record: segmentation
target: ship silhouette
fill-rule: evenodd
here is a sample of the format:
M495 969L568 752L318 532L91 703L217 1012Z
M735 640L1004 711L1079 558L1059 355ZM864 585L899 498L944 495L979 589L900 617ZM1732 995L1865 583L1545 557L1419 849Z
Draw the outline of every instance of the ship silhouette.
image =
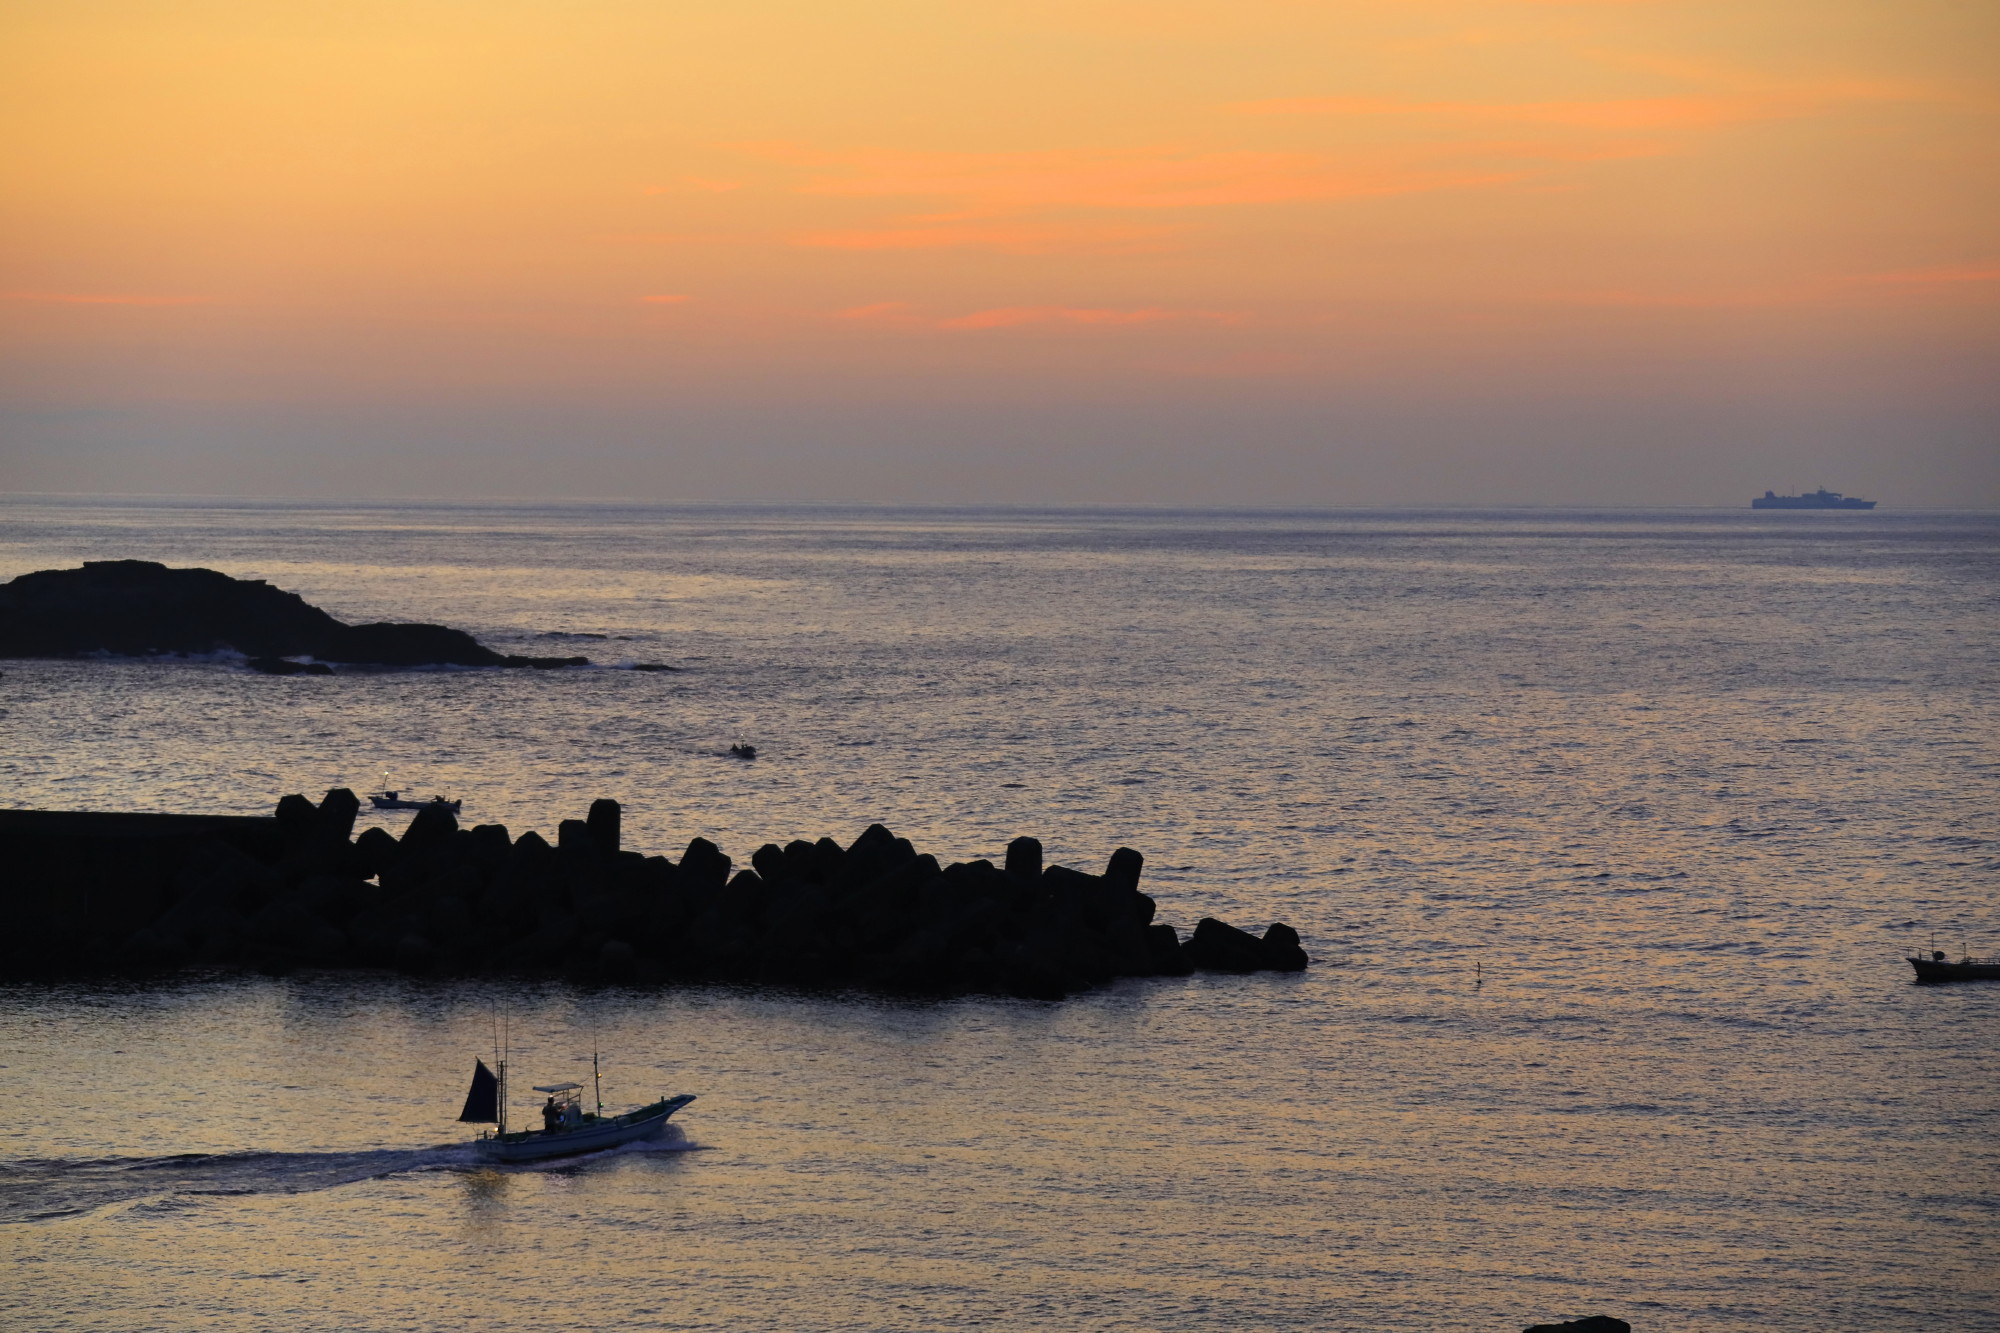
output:
M1876 507L1877 501L1844 496L1840 493L1828 491L1822 487L1814 492L1792 496L1778 496L1768 489L1763 496L1750 501L1752 509L1844 509L1867 510Z

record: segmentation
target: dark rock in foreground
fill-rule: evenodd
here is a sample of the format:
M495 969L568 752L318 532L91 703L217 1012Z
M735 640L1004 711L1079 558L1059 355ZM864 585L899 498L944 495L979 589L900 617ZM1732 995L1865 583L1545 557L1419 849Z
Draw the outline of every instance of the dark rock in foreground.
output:
M1273 924L1262 939L1213 918L1202 918L1185 947L1190 962L1196 967L1208 970L1243 972L1266 970L1297 971L1309 964L1296 932L1282 923Z
M441 665L539 667L588 665L585 657L548 658L509 656L493 652L462 631L425 623L348 624L261 580L239 580L210 569L175 569L149 560L88 561L80 569L39 571L0 584L0 658L63 658L103 654L122 656L197 655L231 650L245 655L253 669L272 674L330 674L330 670L285 660L305 656L325 662L386 667Z
M1631 1333L1631 1326L1625 1320L1599 1315L1566 1322L1536 1324L1525 1329L1523 1333Z
M678 862L623 849L619 804L599 799L584 820L562 821L555 846L532 831L513 838L503 825L462 828L442 806L420 810L398 838L378 827L352 837L359 801L343 788L318 803L287 795L271 819L0 810L0 920L0 977L58 976L88 971L165 969L193 963L284 970L300 967L382 967L433 973L552 973L641 981L704 979L867 987L934 993L991 992L1053 998L1124 976L1304 969L1308 961L1292 929L1276 923L1260 938L1206 917L1185 944L1138 886L1144 858L1120 847L1099 876L1043 862L1040 842L1022 837L1009 845L1004 869L984 860L944 865L877 824L845 847L827 838L761 846L744 870L707 839L693 838Z

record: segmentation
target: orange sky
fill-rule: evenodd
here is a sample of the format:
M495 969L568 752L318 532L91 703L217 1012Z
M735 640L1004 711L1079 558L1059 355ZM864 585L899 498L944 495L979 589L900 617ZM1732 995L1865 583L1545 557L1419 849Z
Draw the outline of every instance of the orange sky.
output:
M2000 9L1949 2L1194 3L556 2L243 3L9 0L0 31L0 488L383 494L1324 503L1470 499L1737 502L1744 486L1875 488L1912 504L2000 503L1995 423Z

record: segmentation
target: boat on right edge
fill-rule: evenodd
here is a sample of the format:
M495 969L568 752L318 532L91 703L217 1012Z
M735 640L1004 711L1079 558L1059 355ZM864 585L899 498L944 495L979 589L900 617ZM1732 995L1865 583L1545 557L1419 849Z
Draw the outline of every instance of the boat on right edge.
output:
M1914 956L1907 959L1915 971L1919 983L1937 983L1970 980L2000 980L2000 956L1977 958L1967 955L1954 962L1948 961L1945 952L1933 950L1928 958Z

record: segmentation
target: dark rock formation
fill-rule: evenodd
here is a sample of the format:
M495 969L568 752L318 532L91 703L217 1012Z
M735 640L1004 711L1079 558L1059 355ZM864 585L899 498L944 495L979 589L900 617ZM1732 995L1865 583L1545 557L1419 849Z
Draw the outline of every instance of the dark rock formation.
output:
M1262 939L1213 918L1202 918L1185 947L1188 958L1194 967L1206 970L1245 972L1264 970L1296 971L1305 969L1308 961L1295 930L1282 923L1273 923Z
M306 648L302 651L335 661L391 666L415 666L435 664L490 666L508 665L508 659L485 648L465 632L431 624L373 623L344 627L325 644Z
M1303 948L1297 931L1283 923L1272 923L1261 940L1266 968L1283 971L1301 971L1308 966L1309 960Z
M1262 939L1206 917L1185 945L1138 887L1144 858L1120 847L1099 876L1043 862L1038 840L1021 837L1009 845L1004 869L984 860L943 865L878 823L844 847L828 838L760 846L743 869L706 838L694 838L677 861L623 849L619 804L596 800L586 819L561 821L556 844L492 824L464 830L447 808L423 807L398 837L376 827L352 837L359 801L339 788L318 803L290 794L268 819L0 811L0 862L9 868L0 897L0 978L208 963L283 972L298 967L384 967L441 973L548 972L639 981L710 979L869 987L937 993L990 992L1054 998L1122 976L1185 975L1200 967L1239 972L1307 966L1296 932L1276 923Z
M121 656L196 655L230 651L245 654L250 668L271 674L332 674L327 662L383 667L439 665L553 667L589 664L584 657L541 658L500 655L461 631L424 623L349 625L262 580L239 580L206 568L174 569L149 560L88 561L80 569L39 571L0 584L0 657L41 658L107 654ZM316 658L313 664L286 660L299 657Z
M257 657L299 654L346 629L342 623L296 596L259 581L242 581L205 568L172 570L153 561L88 561L80 569L43 571L20 576L0 586L0 654L12 657L65 657L97 652L136 656L170 653L205 653L228 648Z
M1599 1315L1566 1322L1536 1324L1525 1329L1523 1333L1631 1333L1631 1325L1620 1319Z

